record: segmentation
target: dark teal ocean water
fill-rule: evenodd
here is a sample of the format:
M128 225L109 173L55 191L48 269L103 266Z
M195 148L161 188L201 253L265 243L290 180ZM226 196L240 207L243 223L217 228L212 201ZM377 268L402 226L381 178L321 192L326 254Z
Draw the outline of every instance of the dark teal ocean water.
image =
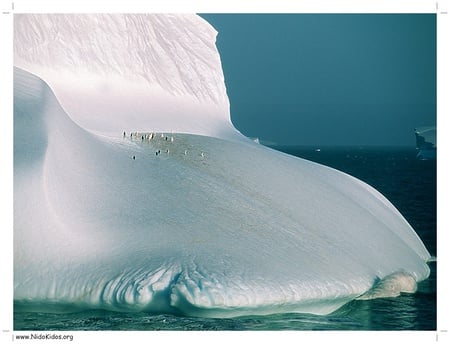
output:
M202 331L314 330L380 330L391 331L414 330L437 330L436 263L430 263L431 275L427 280L420 283L416 294L405 294L398 297L365 301L353 301L332 314L325 316L316 316L304 314L282 314L267 316L255 316L230 319L208 319L144 313L125 313L94 310L65 314L57 314L14 311L14 331L70 331L85 330L89 331L104 330L139 331L165 330ZM415 229L432 255L436 257L436 161L424 161L416 159L417 151L413 148L364 148L358 147L330 148L322 147L319 152L315 148L301 147L276 147L281 151L336 168L357 177L373 186L383 194L392 202Z

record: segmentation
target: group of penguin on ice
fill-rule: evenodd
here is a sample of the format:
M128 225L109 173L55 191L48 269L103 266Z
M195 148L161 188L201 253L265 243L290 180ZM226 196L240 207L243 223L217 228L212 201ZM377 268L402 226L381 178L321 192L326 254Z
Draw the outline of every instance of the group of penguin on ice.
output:
M140 137L142 142L143 141L145 140L150 141L152 140L158 136L154 133L144 133L132 132L131 131L130 136L131 139ZM161 138L165 140L166 141L174 142L174 139L173 134L170 138L162 133L161 134ZM155 152L156 156L157 156L161 154L161 150L159 149ZM123 134L123 138L126 138L127 136L126 132L124 130ZM205 155L202 151L199 155L203 158ZM135 161L136 157L134 154L131 158ZM187 155L188 151L186 150L185 150L183 155ZM168 154L170 153L169 149L166 149L166 153Z

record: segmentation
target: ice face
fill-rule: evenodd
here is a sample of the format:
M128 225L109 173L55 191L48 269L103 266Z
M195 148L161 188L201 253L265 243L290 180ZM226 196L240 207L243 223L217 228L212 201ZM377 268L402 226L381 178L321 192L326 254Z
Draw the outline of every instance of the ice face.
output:
M222 317L283 312L329 313L377 285L379 296L380 280L399 273L408 276L408 288L428 276L428 252L414 231L389 201L368 185L344 173L272 150L244 138L230 124L227 103L195 95L194 89L180 93L157 85L167 98L179 105L179 99L200 112L172 113L166 112L137 115L122 108L123 113L105 113L92 102L92 96L101 96L106 105L120 103L119 93L81 88L87 74L79 74L79 78L56 81L57 87L45 78L52 73L45 58L20 56L15 61L30 60L28 68L45 75L36 76L20 68L14 69L14 297L17 304L28 309L60 310L87 308L139 311L172 312L191 315ZM159 40L175 42L186 16L153 17L147 17ZM22 15L20 21L39 34L39 42L49 42L48 31L57 21L51 17ZM121 30L122 17L89 16L89 21L106 21L117 40L120 35L140 36L143 31ZM122 100L130 106L147 92L157 99L148 77ZM88 54L81 67L68 65L54 68L69 69L68 78L77 67L93 74L93 78L113 80L109 75L103 76L87 63L95 57ZM87 100L91 121L65 104L70 97L73 104ZM213 45L213 35L193 53L188 48L185 54L194 60L204 58L203 47ZM130 75L125 74L109 87L128 90ZM204 21L188 33L199 37L212 30ZM55 34L66 31L72 25L70 15L58 27ZM139 125L145 129L131 137L127 125ZM177 74L185 88L198 82ZM184 130L170 132L170 127L179 120ZM25 33L14 37L35 42L25 28ZM169 73L155 62L152 73ZM217 108L217 113L201 112L204 106ZM405 279L389 278L389 286ZM118 128L115 137L104 133ZM81 49L84 41L80 40L73 49ZM94 39L100 47L103 34ZM166 23L159 27L152 22ZM167 124L163 114L170 116ZM188 16L195 23L196 16ZM213 63L211 69L221 67Z
M49 84L64 108L72 119L86 129L107 133L135 130L171 131L220 136L228 138L237 137L236 132L230 121L229 104L220 59L215 43L217 31L199 16L189 14L176 15L138 14L133 15L81 14L16 14L14 28L14 65L40 76Z

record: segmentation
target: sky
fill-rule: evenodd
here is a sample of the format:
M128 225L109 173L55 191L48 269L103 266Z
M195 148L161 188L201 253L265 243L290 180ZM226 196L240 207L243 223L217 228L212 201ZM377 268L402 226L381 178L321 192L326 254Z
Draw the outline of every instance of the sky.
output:
M200 14L218 31L217 44L221 57L230 105L232 123L244 134L272 144L326 146L342 145L415 146L414 127L436 125L436 14Z

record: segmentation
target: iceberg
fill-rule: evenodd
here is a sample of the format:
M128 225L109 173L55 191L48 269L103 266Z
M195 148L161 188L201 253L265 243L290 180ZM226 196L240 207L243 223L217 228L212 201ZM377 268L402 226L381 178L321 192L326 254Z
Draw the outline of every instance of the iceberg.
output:
M414 292L416 283L428 277L430 255L420 239L404 218L386 198L367 184L340 171L270 149L243 136L232 126L220 58L215 45L216 32L206 21L195 15L15 14L14 42L14 297L16 309L60 312L93 309L158 312L207 317L223 317L290 312L328 314L355 298L387 297L389 293Z
M425 126L423 127L415 128L416 147L418 151L417 158L423 160L436 160L436 153L437 149L436 142L436 126Z

